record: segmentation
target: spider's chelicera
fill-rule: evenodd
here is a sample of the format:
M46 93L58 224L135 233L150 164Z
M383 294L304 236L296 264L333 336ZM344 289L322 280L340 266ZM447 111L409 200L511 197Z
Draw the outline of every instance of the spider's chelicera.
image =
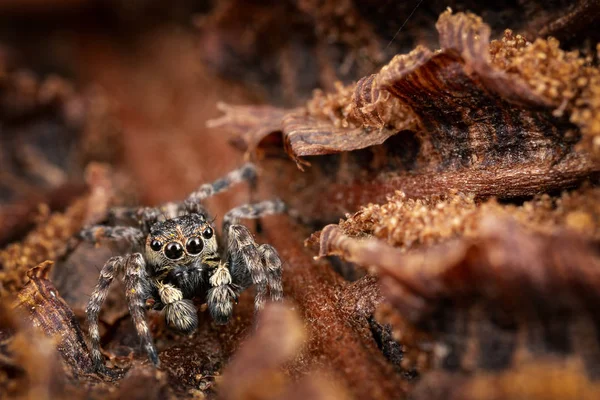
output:
M79 236L84 240L95 242L101 238L128 241L134 246L134 253L109 259L101 270L100 277L86 308L94 365L97 370L105 370L100 347L100 338L98 326L98 315L111 283L117 276L124 275L128 307L143 346L153 364L159 365L159 358L145 316L147 307L163 311L168 326L185 333L195 330L198 324L197 311L192 299L200 298L206 301L210 314L217 323L226 323L232 314L233 304L241 292L253 284L256 288L255 309L260 311L268 294L273 301L282 300L281 261L275 249L267 244L257 245L250 231L238 221L242 218L259 218L265 215L284 212L285 206L280 200L265 201L233 208L224 217L220 241L202 204L203 200L239 182L246 181L253 185L257 176L253 164L247 164L210 184L204 184L181 203L168 203L156 208L123 208L111 210L111 219L122 226L94 226L83 230ZM126 221L135 223L137 227L123 225Z

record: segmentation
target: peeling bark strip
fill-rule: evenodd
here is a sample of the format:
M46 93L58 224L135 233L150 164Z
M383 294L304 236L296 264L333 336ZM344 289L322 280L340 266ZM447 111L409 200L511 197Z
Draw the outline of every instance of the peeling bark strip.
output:
M381 144L397 131L385 128L374 129L358 127L350 130L346 128L333 128L330 122L316 119L303 113L287 114L282 121L283 132L287 132L285 144L287 150L299 166L311 164L301 160L298 156L322 155L354 150ZM302 148L301 152L296 151Z
M301 320L293 309L288 304L269 303L258 317L256 334L252 336L242 345L224 371L223 380L220 391L222 398L230 400L284 398L279 396L273 397L273 393L281 393L290 383L283 374L282 367L298 355L301 346L304 339L304 332Z
M435 52L420 45L408 54L397 56L377 74L364 77L353 86L338 86L336 92L329 94L317 92L304 108L290 110L243 107L229 108L216 125L232 129L242 135L248 151L268 142L264 139L271 133L282 132L284 149L300 167L309 163L301 157L338 153L373 147L373 161L394 171L393 176L369 172L370 166L360 164L364 171L353 172L348 181L358 177L359 182L333 182L331 189L321 193L344 210L353 211L360 203L384 200L386 194L399 188L411 196L442 194L453 188L480 196L517 197L571 187L600 169L600 159L588 151L596 149L595 115L599 115L593 93L600 87L600 72L579 56L561 51L552 39L529 42L508 30L501 41L489 42L490 28L477 15L446 12L441 15L436 25L442 49ZM589 83L590 89L578 86L583 82ZM319 163L322 159L313 157L310 162ZM532 73L537 61L541 68ZM314 210L304 210L306 215Z
M523 196L531 196L541 193L554 191L572 187L590 176L597 168L597 164L589 160L580 160L574 156L555 166L550 170L537 164L529 164L520 168L502 168L444 172L419 175L405 174L366 181L360 181L347 184L333 183L320 192L325 206L319 203L304 214L321 216L337 212L340 208L349 212L354 212L362 205L370 203L385 203L389 195L399 188L410 198L424 198L430 196L447 194L449 190L456 189L464 193L472 193L478 198L488 198L494 196L501 198L509 198ZM323 209L331 204L330 209Z
M575 356L581 360L590 376L595 378L600 367L600 344L597 333L600 329L600 319L595 311L600 304L600 255L595 245L574 234L544 235L526 233L513 223L490 216L482 221L477 238L456 240L421 250L405 253L377 239L358 239L347 236L335 225L329 225L322 231L320 255L337 255L347 260L374 268L381 277L382 292L388 304L419 331L430 335L447 349L436 361L445 369L506 369L517 356L516 352L521 349L531 353L534 358L549 353ZM416 346L420 343L403 343Z
M527 234L514 223L495 217L488 217L482 221L477 239L455 240L423 250L417 250L406 253L377 239L358 239L347 236L335 225L326 225L321 234L319 256L335 255L362 265L374 267L388 282L392 279L432 305L444 299L476 294L516 312L547 312L564 307L577 310L600 306L600 255L594 245L573 234L548 236ZM416 313L412 310L416 320L426 317L427 313ZM413 309L407 305L407 311Z
M420 253L408 254L377 239L356 239L344 234L338 226L333 224L325 227L321 232L320 241L319 257L330 256L338 256L348 261L367 267L375 268L378 273L391 276L406 287L401 298L406 304L402 311L404 315L412 320L417 320L421 315L425 315L433 310L426 300L432 297L442 297L442 293L438 293L440 286L434 282L430 282L421 275L423 267L427 267L427 272L433 275L444 272L460 262L465 257L466 245L458 241L442 247L437 251L429 251Z
M452 15L451 11L446 11L439 17L436 27L438 31L441 48L445 50L456 51L468 67L472 68L473 72L481 78L485 87L499 95L505 100L510 102L537 107L541 106L548 107L553 105L551 101L535 93L521 77L508 73L493 65L491 61L489 44L491 31L490 27L479 17L469 13L465 14L459 13Z
M348 322L348 315L337 308L342 291L349 286L330 267L322 263L316 263L304 249L298 229L288 218L274 218L263 221L265 236L278 250L285 262L284 285L284 292L297 303L306 323L309 336L305 349L306 355L295 361L291 368L312 369L316 366L331 371L335 378L339 379L353 397L359 399L404 399L409 386L386 360L378 348L370 332L367 319L362 319L363 329L358 329L359 320L351 325ZM362 306L357 305L361 311Z
M56 348L63 358L65 367L69 369L73 378L77 378L83 375L94 373L90 356L79 324L70 308L62 298L56 289L47 278L53 263L49 260L27 271L29 281L18 294L18 300L15 305L15 309L28 315L33 325L41 329L46 336L56 341Z
M415 69L401 70L406 63L395 58L381 74L381 83L394 95L410 106L418 116L422 127L430 135L422 136L418 169L456 170L462 167L476 169L491 166L499 168L530 162L546 164L558 162L569 151L574 141L566 135L570 127L553 120L548 114L529 110L513 105L492 93L481 75L469 74L464 67L463 60L454 53L441 52L435 55Z

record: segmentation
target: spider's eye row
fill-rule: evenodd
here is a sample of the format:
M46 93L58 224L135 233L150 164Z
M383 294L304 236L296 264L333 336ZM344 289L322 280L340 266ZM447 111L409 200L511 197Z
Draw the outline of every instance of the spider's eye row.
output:
M209 227L203 231L202 236L206 239L210 239L213 235L213 229Z
M162 243L159 241L155 239L156 240L152 240L150 244L150 248L155 251L159 251L162 247Z
M193 255L198 254L201 252L204 246L203 242L200 238L196 237L189 238L186 244L186 249L188 253Z
M167 258L175 260L181 258L183 255L183 249L182 245L176 242L172 242L170 243L169 243L165 246L164 253Z

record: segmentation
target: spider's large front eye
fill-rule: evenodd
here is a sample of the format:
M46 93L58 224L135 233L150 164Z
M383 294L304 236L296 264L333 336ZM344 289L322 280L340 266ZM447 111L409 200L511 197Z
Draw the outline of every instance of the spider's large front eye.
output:
M168 243L165 247L164 253L166 257L173 260L181 258L183 254L183 248L180 243L174 242Z
M199 254L202 250L204 245L202 240L197 237L193 237L189 239L188 240L186 244L186 249L189 254L194 254L192 255Z
M160 241L156 240L152 240L150 244L150 248L154 251L158 251L162 248L162 244Z

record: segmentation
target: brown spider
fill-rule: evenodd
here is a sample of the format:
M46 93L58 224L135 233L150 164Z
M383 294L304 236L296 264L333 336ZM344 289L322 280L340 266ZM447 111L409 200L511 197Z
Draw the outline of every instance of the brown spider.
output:
M113 280L123 272L129 309L142 344L152 362L158 367L159 359L145 316L146 307L163 310L168 326L185 333L195 330L198 324L197 311L192 299L198 297L206 300L210 314L217 323L226 323L231 315L234 303L241 292L252 285L256 285L255 310L261 310L269 291L271 300L280 301L283 297L281 281L281 261L276 250L268 244L257 245L248 229L239 223L239 218L256 218L285 211L285 204L278 199L235 207L224 216L221 240L217 240L217 235L202 204L203 200L227 189L233 184L244 181L254 184L256 177L255 165L247 164L212 183L203 185L182 203L168 203L156 208L123 208L111 210L112 220L137 222L138 227L124 226L95 226L84 229L79 235L83 240L95 242L100 238L128 241L135 248L131 254L113 257L105 263L86 310L92 347L91 352L95 369L106 372L100 348L100 338L98 326L98 315Z

